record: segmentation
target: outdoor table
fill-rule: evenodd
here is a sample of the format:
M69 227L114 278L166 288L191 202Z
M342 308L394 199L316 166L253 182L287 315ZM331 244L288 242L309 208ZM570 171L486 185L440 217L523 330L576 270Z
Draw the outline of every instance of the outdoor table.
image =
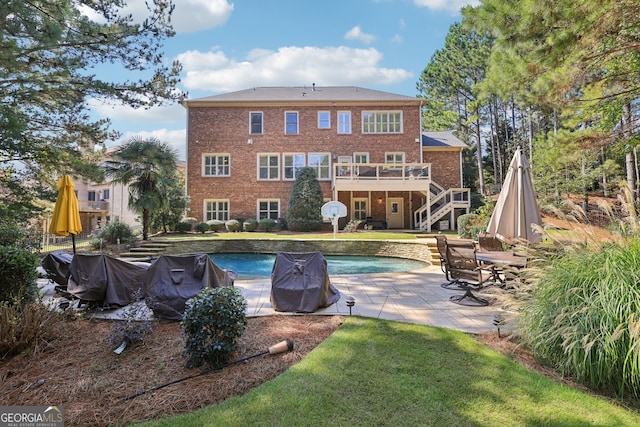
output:
M481 251L476 253L477 260L481 262L503 267L508 266L519 268L522 268L526 266L527 258L523 256L519 256L514 254L510 252L502 251Z
M506 285L507 277L499 274L499 270L503 270L506 268L511 268L518 269L526 267L527 258L524 256L518 256L511 252L501 251L481 251L476 253L476 258L479 262L492 265L496 269L494 276L496 282L499 282L501 287Z

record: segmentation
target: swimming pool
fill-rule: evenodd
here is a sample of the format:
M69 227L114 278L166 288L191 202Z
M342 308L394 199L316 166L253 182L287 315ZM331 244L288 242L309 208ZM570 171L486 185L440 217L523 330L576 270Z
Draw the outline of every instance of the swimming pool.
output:
M324 255L328 266L329 275L346 274L365 274L399 272L421 269L430 265L425 262L408 259L392 257L384 257L333 255ZM254 277L270 277L275 259L275 254L235 253L217 253L209 255L216 265L224 269L235 271L239 275L238 279L248 279Z

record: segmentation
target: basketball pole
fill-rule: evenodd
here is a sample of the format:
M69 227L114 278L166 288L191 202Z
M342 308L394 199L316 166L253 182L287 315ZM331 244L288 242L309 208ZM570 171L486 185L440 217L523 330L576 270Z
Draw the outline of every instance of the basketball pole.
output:
M331 220L333 227L333 238L335 241L337 232L338 224L338 219L337 215L334 214L331 218Z

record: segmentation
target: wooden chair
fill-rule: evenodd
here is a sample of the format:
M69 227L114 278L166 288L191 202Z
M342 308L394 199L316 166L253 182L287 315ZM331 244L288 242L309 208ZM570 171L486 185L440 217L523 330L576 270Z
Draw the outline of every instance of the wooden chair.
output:
M461 240L448 240L446 247L446 255L448 272L451 279L459 284L464 284L465 294L453 296L449 298L454 303L466 305L485 306L489 304L488 300L477 296L473 294L472 289L479 289L489 282L495 283L496 277L496 273L493 266L483 266L477 261L475 243L471 241Z

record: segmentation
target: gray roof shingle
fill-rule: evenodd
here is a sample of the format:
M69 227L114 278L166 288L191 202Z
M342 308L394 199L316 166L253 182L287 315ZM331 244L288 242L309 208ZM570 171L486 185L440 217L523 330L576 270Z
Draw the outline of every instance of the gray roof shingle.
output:
M413 97L375 90L352 86L321 86L314 85L299 87L259 87L184 101L188 106L190 103L227 102L315 102L321 101L330 102L360 101L373 102L387 101L392 102L414 102L419 106L420 99Z
M454 135L453 131L450 130L446 131L432 131L422 132L422 147L458 147L467 148L466 144Z

